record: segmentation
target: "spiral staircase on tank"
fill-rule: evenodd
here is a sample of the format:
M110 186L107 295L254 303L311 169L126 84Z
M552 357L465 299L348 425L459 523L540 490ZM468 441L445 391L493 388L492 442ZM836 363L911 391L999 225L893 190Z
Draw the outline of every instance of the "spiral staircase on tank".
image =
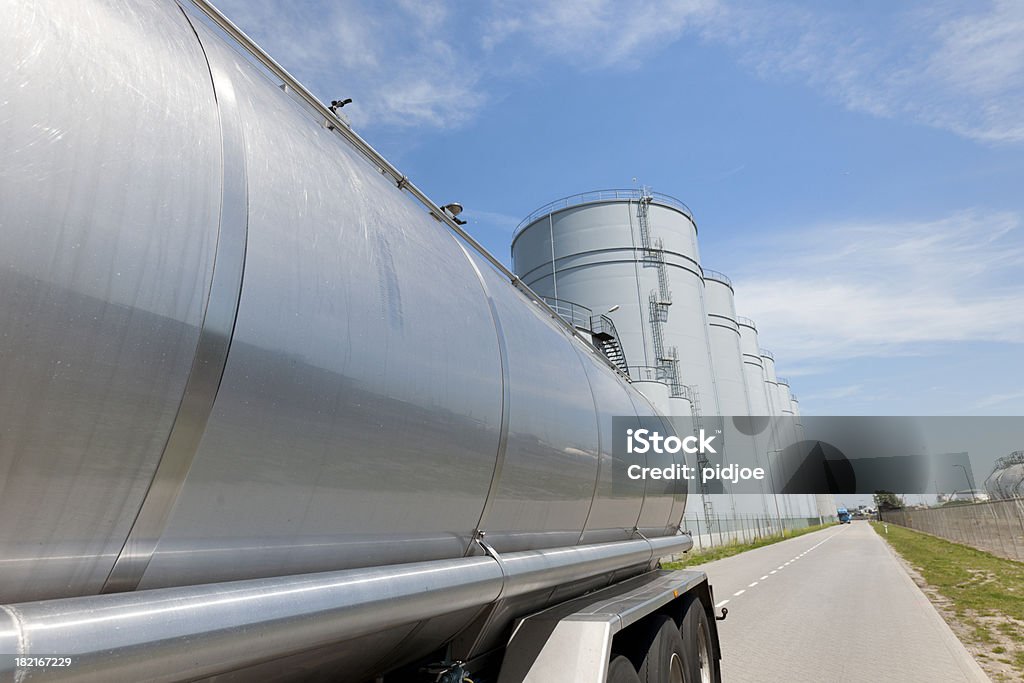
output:
M591 309L576 303L548 297L542 297L545 302L560 316L579 331L591 336L594 346L598 348L607 359L623 373L628 375L628 367L624 351L621 344L613 321L607 315L601 314L595 315Z

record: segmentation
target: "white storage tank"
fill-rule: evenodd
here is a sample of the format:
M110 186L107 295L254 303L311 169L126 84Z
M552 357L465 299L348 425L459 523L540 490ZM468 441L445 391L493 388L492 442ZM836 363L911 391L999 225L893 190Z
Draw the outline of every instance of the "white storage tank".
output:
M705 290L712 359L719 398L719 405L724 417L749 416L754 414L748 394L745 379L741 336L735 308L733 283L725 274L705 268ZM738 513L770 515L769 509L765 495L734 495L734 508ZM737 452L753 452L759 457L756 464L760 464L760 453L763 449L758 439L748 436L743 443L726 444L725 459L730 462L735 460L729 456L730 446Z
M638 368L657 368L675 398L684 397L683 385L693 387L703 415L720 414L711 356L704 298L704 285L697 244L697 227L687 206L673 197L644 190L604 190L562 198L535 211L522 222L512 241L513 269L522 280L541 296L576 302L613 318L629 365Z

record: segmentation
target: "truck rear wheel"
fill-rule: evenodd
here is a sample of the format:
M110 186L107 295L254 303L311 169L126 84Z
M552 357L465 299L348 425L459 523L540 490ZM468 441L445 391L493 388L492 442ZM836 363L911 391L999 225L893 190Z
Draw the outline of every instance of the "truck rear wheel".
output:
M609 670L606 679L607 683L640 683L637 673L628 657L621 656L614 656L610 663Z
M672 617L663 615L652 617L645 641L646 646L641 650L643 657L638 668L638 677L641 683L690 683L685 677L685 653L680 631Z
M696 596L689 596L684 603L684 614L680 629L684 650L683 660L685 673L684 678L685 683L716 683L720 680L716 671L716 661L713 654L710 623L701 599Z

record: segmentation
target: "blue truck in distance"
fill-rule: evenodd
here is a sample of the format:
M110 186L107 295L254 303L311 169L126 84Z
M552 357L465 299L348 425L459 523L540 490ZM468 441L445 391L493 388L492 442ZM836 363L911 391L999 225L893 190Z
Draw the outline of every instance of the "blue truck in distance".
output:
M851 515L848 510L844 507L840 507L837 511L837 515L840 522L844 524L851 523Z

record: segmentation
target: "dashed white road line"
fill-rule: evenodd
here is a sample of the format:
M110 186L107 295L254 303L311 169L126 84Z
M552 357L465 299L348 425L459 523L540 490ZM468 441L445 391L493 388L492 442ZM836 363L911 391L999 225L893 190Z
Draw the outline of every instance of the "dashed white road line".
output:
M766 580L770 574L774 574L783 569L787 566L804 556L808 553L834 537L839 531L830 535L818 543L804 551L782 565L778 566L775 570L771 570L768 574L761 577L760 579L749 584L747 588L752 588L758 585L760 581ZM735 598L745 593L747 589L741 589L733 594ZM727 599L717 603L716 608L721 607L730 601Z

